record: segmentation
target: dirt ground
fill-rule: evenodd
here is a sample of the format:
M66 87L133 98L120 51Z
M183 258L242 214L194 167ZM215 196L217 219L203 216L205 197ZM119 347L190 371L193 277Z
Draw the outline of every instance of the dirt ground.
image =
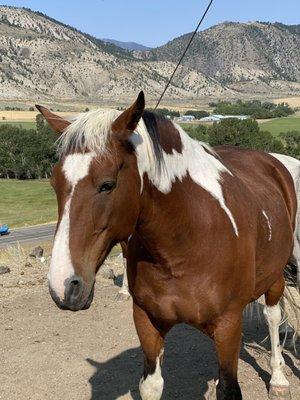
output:
M91 400L140 399L138 392L138 383L142 368L142 355L132 319L131 300L117 303L116 298L121 280L121 258L112 257L105 266L105 270L113 269L116 279L108 279L100 275L97 280L94 302L89 310L73 313L59 310L52 301L48 293L46 280L47 264L27 258L25 253L21 253L10 261L11 272L0 277L0 400ZM163 373L165 380L164 400L182 399L186 400L201 399L214 399L215 381L217 377L217 363L212 342L198 331L182 324L173 329L167 338ZM244 340L239 368L239 379L245 400L260 400L267 399L267 388L270 377L269 360L269 340L262 341L267 335L267 330L262 318L255 317L251 320L245 317ZM292 400L300 399L300 362L292 349L285 349L284 355L287 365L286 370L291 386ZM1 265L6 258L0 257Z

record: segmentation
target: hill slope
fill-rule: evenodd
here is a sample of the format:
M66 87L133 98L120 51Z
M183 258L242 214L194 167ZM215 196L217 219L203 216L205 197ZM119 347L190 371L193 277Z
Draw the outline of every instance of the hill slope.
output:
M125 50L134 51L145 51L150 50L150 47L145 46L141 44L134 42L125 42L112 39L101 39L106 43L110 43L115 45Z
M87 99L105 102L129 101L141 88L146 91L148 98L157 99L174 68L180 54L185 45L188 35L175 39L164 46L148 51L138 51L128 52L113 44L102 41L39 13L24 9L0 6L0 99ZM181 99L207 97L239 96L250 91L271 93L282 92L288 94L299 90L299 80L300 48L299 44L300 32L299 26L290 26L254 23L250 24L227 23L216 26L198 34L183 64L179 69L166 95L170 99Z
M300 25L288 26L278 23L274 24L257 22L251 23L229 23L220 24L197 34L186 57L183 61L184 65L201 72L217 80L228 87L242 91L251 88L256 91L264 90L268 87L272 89L287 90L300 88ZM163 46L152 50L148 55L148 59L157 59L167 61L174 61L178 60L178 54L188 41L190 33L175 39Z

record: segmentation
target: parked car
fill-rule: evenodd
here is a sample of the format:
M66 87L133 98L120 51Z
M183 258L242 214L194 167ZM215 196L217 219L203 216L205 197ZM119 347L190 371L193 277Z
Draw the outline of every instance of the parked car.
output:
M7 224L3 224L1 225L0 223L0 235L3 236L1 235L6 235L10 233L9 230L9 226Z

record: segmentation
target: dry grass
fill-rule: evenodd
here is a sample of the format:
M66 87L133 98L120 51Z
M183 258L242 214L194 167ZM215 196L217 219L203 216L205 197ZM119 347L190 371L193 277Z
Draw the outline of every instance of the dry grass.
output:
M18 121L16 122L25 121L35 121L37 114L39 114L38 111L0 111L0 121ZM56 114L63 117L70 115L70 112L57 112Z
M13 291L21 289L23 287L30 287L43 284L46 280L50 257L48 251L44 251L45 257L44 263L37 259L29 257L29 254L32 248L28 249L19 245L10 247L0 251L0 260L1 264L10 267L10 273L2 275L0 275L0 286L3 288L11 288ZM10 292L3 291L1 297Z
M274 103L276 103L276 104L284 102L289 104L290 106L294 108L296 107L300 107L300 96L295 96L297 97L286 97L282 98L274 99Z

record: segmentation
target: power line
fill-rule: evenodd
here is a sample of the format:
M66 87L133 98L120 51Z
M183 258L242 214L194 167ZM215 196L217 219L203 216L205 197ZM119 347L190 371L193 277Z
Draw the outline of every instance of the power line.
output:
M197 32L203 21L213 2L213 0L210 0L210 1L200 20L191 37L183 53L174 70L165 87L154 109L156 110L160 103L173 78L178 68L186 54Z

